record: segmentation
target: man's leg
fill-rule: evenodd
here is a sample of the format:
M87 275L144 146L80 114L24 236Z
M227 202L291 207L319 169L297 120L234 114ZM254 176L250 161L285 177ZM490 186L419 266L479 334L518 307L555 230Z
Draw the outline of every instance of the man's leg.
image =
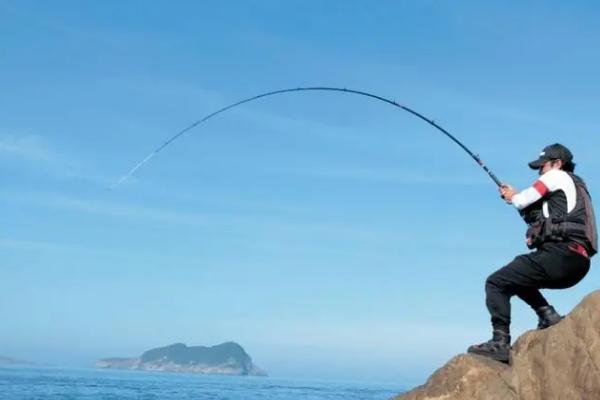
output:
M539 318L538 329L543 329L558 323L562 318L546 300L539 291L540 288L568 288L579 282L587 273L589 269L589 260L576 253L565 255L542 250L516 257L511 263L492 274L486 282L486 303L491 314L493 327L507 332L510 324L510 297L515 294L528 304L537 314Z
M486 281L486 304L491 315L493 330L493 337L490 341L468 347L468 352L485 356L499 361L508 363L510 350L510 298L516 294L520 294L530 305L547 303L537 288L544 286L540 283L547 279L544 273L532 259L530 254L516 257L513 261L490 276Z
M486 293L486 304L491 316L491 320L494 330L499 330L508 333L511 319L510 316L511 312L510 299L513 295L517 295L534 309L549 305L538 289L545 286L548 280L548 277L545 272L535 261L535 254L517 256L514 260L488 277L485 287Z
M589 270L589 259L577 253L558 254L546 251L535 252L534 261L542 267L548 278L544 282L544 288L559 289L568 288L575 285L586 275ZM539 317L537 329L545 329L560 322L563 318L551 305L533 301L532 302L525 300L535 311Z
M547 301L537 288L520 288L516 293L516 295L533 309L536 310L542 307L548 306L549 305Z

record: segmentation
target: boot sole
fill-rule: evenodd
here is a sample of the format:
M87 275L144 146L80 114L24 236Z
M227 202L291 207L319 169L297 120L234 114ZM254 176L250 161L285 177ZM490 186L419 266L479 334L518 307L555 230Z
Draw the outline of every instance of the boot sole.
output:
M470 348L467 352L470 354L473 354L481 356L492 359L496 361L508 364L510 363L510 351L507 355L495 353L479 352L476 350L472 351Z
M563 316L561 316L560 320L557 321L549 325L548 325L541 327L538 326L537 330L543 330L548 328L552 326L554 326L561 322L565 317Z

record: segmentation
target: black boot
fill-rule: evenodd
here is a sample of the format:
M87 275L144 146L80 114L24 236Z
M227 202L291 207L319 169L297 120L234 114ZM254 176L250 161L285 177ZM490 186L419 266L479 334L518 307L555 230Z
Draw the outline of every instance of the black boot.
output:
M506 332L499 330L494 330L492 339L486 342L479 344L470 346L468 349L468 353L482 355L504 363L509 363L510 343L510 335Z
M547 305L549 306L544 306L539 308L535 310L539 318L539 320L537 328L538 330L545 329L551 326L556 324L561 321L563 317L559 315L551 305Z

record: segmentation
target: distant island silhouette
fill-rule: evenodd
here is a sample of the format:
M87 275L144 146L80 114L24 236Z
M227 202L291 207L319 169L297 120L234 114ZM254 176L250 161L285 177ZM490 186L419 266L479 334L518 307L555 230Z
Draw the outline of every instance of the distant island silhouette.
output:
M14 358L2 356L0 356L0 365L34 365L34 363L30 361L22 360Z
M227 342L212 347L198 346L188 346L182 343L178 343L146 351L141 356L133 358L107 358L99 360L94 364L96 368L154 371L206 374L235 375L266 376L266 372L254 365L251 358L241 346L234 342Z

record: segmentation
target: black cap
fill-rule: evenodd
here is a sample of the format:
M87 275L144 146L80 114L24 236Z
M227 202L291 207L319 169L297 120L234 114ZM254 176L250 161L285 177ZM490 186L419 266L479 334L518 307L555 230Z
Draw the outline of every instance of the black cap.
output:
M561 160L564 162L569 162L573 160L573 156L570 150L564 146L558 143L555 143L544 148L540 155L538 159L533 161L528 164L531 169L538 169L543 166L547 162L553 160Z

